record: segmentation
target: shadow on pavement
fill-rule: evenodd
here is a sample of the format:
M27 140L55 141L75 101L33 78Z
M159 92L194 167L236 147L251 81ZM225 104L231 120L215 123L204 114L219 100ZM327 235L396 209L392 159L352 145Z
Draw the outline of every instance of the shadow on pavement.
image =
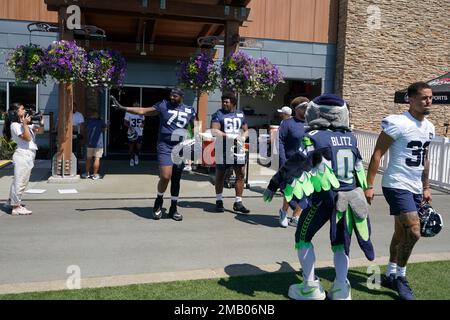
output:
M256 193L260 193L262 195L266 189L265 187L257 186L250 186L249 190Z
M190 208L203 209L204 212L215 213L216 213L215 208L215 201L213 198L211 202L193 201L178 201L178 206L182 208Z
M279 225L278 216L259 215L250 213L251 214L246 215L242 214L237 214L234 218L242 222L254 225L263 225L267 227L278 228L279 228Z
M95 211L91 213L97 213L95 214L102 213L98 211L115 211L120 210L133 213L134 214L139 217L146 219L153 219L153 210L151 206L147 207L126 207L104 208L99 208L79 209L75 209L77 212L89 214L93 211ZM163 218L165 215L165 209L163 209Z
M4 204L1 204L0 207L0 212L2 212L6 214L11 215L11 209L12 211L11 207L8 206Z

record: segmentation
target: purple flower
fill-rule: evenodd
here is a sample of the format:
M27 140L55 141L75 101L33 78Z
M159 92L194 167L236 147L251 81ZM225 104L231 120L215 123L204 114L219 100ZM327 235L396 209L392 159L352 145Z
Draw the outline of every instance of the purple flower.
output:
M123 86L126 72L126 61L120 53L117 50L105 49L103 50L94 50L89 52L88 57L87 69L83 79L88 86L92 87L96 87L100 86L105 87L118 87Z
M7 60L7 64L10 69L14 74L17 82L26 82L35 84L40 83L45 83L47 73L42 61L44 57L44 53L43 49L38 46L33 44L23 45L17 47L9 56Z
M62 40L53 42L47 49L45 53L44 63L49 75L59 82L71 83L82 78L87 62L85 50L77 45L75 41L70 41Z
M180 86L190 89L197 90L203 92L209 92L215 89L218 84L218 67L215 63L212 57L211 57L206 53L201 53L196 56L191 57L188 61L181 62L177 74Z

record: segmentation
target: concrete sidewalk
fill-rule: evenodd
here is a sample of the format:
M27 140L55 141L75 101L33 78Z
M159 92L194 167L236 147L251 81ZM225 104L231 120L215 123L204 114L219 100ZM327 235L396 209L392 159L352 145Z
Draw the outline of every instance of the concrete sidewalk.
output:
M104 178L98 181L82 180L72 185L47 183L50 171L48 162L37 162L29 188L47 190L42 194L26 194L24 201L33 212L32 216L16 217L0 211L0 293L58 289L64 289L69 266L77 266L81 269L82 287L90 287L188 279L192 279L300 270L294 245L294 228L283 229L278 226L278 211L282 199L278 196L269 205L263 202L261 196L273 172L254 164L250 169L250 182L257 181L244 194L244 204L253 211L247 216L236 215L229 211L222 213L213 212L215 200L214 186L208 173L183 174L181 198L179 204L185 219L180 223L167 218L159 221L150 218L158 180L156 163L144 161L137 167L129 168L127 161L103 161ZM375 202L371 207L372 235L377 257L376 262L367 262L354 239L351 251L351 266L386 263L393 226L393 219L388 214L388 208L381 193L378 176ZM446 228L435 238L421 239L414 251L411 261L421 261L450 259L450 231ZM319 232L314 240L319 267L333 265L328 236L329 228L325 227ZM433 205L443 216L445 222L449 220L450 195L440 192L434 192ZM0 170L0 199L7 199L12 175L12 165ZM225 208L230 209L234 200L234 189L225 189ZM78 194L59 194L57 189L73 189L77 190ZM164 204L167 209L170 201L167 197Z
M158 174L158 166L156 161L141 161L138 167L130 167L127 160L105 160L101 162L100 174L102 178L100 180L82 179L75 183L47 183L51 173L51 161L38 160L33 170L28 189L35 189L47 190L41 194L33 194L25 193L23 200L70 200L93 199L147 199L156 197L156 187L159 179ZM214 169L200 167L196 172L184 173L181 188L181 196L192 198L215 197L214 184ZM258 197L262 194L270 179L275 172L268 168L255 164L250 166L249 173L249 181L252 189L245 191L245 197ZM11 165L0 170L0 199L7 199L10 185L13 174L13 166ZM57 190L76 189L77 194L60 194ZM224 197L234 196L234 189L224 189ZM170 196L168 189L165 196ZM84 168L83 161L80 166Z
M158 166L156 161L143 161L136 167L130 167L127 160L102 160L100 174L102 178L100 180L82 179L74 183L48 183L48 179L51 175L51 162L46 160L38 160L33 169L28 190L46 190L40 194L33 194L25 193L23 200L60 200L109 199L154 199L156 195L156 189L158 181ZM195 172L183 174L180 198L215 198L214 181L214 169L201 167ZM249 166L249 179L250 189L245 189L244 198L260 198L275 171L269 168L254 163ZM13 174L13 166L10 165L0 170L0 201L8 199L9 189ZM378 175L375 182L375 188L378 195L382 195L381 188L381 176ZM234 197L234 189L224 188L224 197ZM77 194L62 194L57 191L68 189L75 189ZM447 194L438 190L434 190L433 194ZM167 191L165 196L170 197L170 190ZM82 169L85 163L81 162Z

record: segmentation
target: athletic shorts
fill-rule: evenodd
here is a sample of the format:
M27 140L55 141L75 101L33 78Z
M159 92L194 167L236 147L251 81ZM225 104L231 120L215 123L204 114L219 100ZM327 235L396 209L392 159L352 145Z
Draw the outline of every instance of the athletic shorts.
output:
M104 148L89 148L88 146L87 151L87 159L92 159L90 158L94 157L98 159L102 158Z
M390 207L390 215L398 215L401 213L413 212L417 212L420 207L423 198L421 194L415 194L407 190L391 188L383 187L383 192L384 196Z
M170 143L159 141L157 147L157 157L159 165L160 166L184 165L184 160L183 156L182 147L178 142ZM174 154L172 158L172 153Z
M129 140L128 141L129 144L137 143L138 144L142 144L143 136L138 136L136 140L133 141Z

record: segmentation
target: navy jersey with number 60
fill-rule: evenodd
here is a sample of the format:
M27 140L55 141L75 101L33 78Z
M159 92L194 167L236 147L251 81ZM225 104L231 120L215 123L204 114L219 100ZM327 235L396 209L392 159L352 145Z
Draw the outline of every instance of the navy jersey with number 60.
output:
M220 124L220 130L227 134L238 134L242 126L247 123L244 116L243 112L238 110L232 111L226 111L221 109L214 113L211 119L211 123L215 122Z
M164 100L154 105L155 109L159 112L160 120L160 125L158 141L171 142L171 135L177 130L182 129L186 129L189 123L194 119L196 115L195 111L192 106L189 106L184 104L174 105L168 101Z

